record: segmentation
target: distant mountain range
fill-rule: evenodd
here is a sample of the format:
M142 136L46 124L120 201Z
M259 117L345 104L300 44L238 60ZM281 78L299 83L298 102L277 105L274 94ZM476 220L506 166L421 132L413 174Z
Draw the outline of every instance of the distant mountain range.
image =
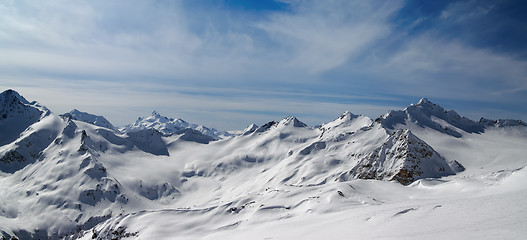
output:
M479 181L493 174L499 179L526 166L525 160L505 156L522 156L526 150L518 148L527 142L527 124L519 120L502 119L496 120L482 119L477 122L461 116L452 110L448 111L424 98L402 110L391 111L375 120L346 112L331 122L312 128L292 116L260 126L252 125L236 133L222 131L163 116L156 112L118 130L104 117L76 110L58 116L38 103L28 101L13 89L0 93L0 236L24 239L114 239L155 236L149 229L161 229L165 221L189 221L172 231L170 236L192 238L234 229L244 221L265 222L312 211L335 212L341 207L348 208L354 204L389 204L391 199L387 194L379 199L368 196L375 190L364 190L371 184L388 189L407 189L423 196L417 185L437 181ZM334 208L320 204L321 198L335 199L331 192L342 198ZM508 141L506 147L487 146L488 139ZM351 190L334 190L337 183L347 183ZM507 146L520 152L510 152ZM481 169L493 169L488 173Z
M224 131L219 131L213 128L210 128L200 125L189 123L179 118L174 119L163 116L158 113L155 110L150 116L137 118L137 121L124 127L119 129L122 132L132 132L145 129L155 129L164 135L168 135L177 134L187 129L191 129L196 131L202 134L210 137L216 140L228 138L234 135Z

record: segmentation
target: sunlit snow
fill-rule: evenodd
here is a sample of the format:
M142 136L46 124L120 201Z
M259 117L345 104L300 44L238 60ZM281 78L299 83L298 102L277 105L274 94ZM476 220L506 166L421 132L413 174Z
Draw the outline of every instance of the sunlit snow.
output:
M15 236L20 239L323 239L521 239L526 235L527 215L527 125L519 120L483 120L476 122L444 109L426 99L403 110L392 111L376 120L346 112L331 122L315 127L308 126L295 117L289 117L260 126L252 125L241 131L228 133L166 117L156 113L118 130L103 117L75 110L63 115L56 114L35 102L29 102L13 90L0 93L0 235L8 239Z

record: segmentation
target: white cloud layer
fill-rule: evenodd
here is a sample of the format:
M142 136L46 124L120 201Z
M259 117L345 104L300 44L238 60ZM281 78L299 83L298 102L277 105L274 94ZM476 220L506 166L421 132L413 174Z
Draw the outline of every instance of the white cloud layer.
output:
M345 110L375 116L388 109L382 105L398 108L403 106L388 99L378 100L380 95L401 100L402 96L413 99L421 96L470 101L511 103L525 100L527 89L527 66L525 61L486 49L472 47L461 41L445 37L433 29L420 34L412 34L396 28L393 19L404 5L404 1L284 1L290 4L288 10L266 13L258 18L244 17L217 9L194 11L182 2L146 1L1 1L0 9L0 88L14 88L31 99L38 100L60 111L68 111L74 107L102 114L120 124L132 121L141 113L158 108L173 112L166 114L222 128L240 128L259 119L271 120L284 113L305 115L312 124L332 119ZM442 16L445 21L459 21L459 9L468 7L460 4L447 7ZM197 119L213 113L210 119ZM527 117L517 112L511 115ZM117 108L123 114L115 114Z

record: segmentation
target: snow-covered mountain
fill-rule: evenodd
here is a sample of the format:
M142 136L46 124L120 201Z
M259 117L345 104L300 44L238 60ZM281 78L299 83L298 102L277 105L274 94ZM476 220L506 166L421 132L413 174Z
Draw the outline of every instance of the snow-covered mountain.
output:
M508 119L502 119L494 120L483 118L482 118L477 122L479 123L483 126L485 127L489 127L493 126L498 127L508 127L523 126L527 126L527 123L524 122L520 120Z
M35 102L30 103L13 90L0 93L0 132L3 141L0 146L0 235L6 238L33 239L246 239L250 237L283 239L300 238L396 238L432 239L481 237L514 239L525 236L527 187L523 184L527 178L527 125L517 120L481 120L477 122L461 117L453 111L447 111L425 99L400 111L392 111L376 120L346 112L331 122L311 128L293 116L259 126L253 125L221 141L181 120L165 118L157 114L139 120L121 132L88 113L56 115Z
M3 129L0 133L0 145L4 145L13 141L18 138L21 133L28 127L47 115L49 111L46 108L39 105L35 102L30 103L16 92L12 90L8 90L0 94L0 127Z
M228 138L233 135L226 131L219 131L213 128L209 128L201 125L193 124L187 122L179 118L174 119L163 116L158 113L159 112L154 111L150 116L144 117L139 117L135 122L120 129L120 131L125 132L132 132L141 130L146 129L155 129L165 135L179 134L186 131L186 129L191 129L210 137L216 140Z
M41 156L41 151L48 147L48 146L58 134L58 130L55 126L58 122L48 109L35 102L29 102L13 90L8 90L0 94L0 143L1 147L0 164L0 171L8 173L13 173L36 161Z
M387 130L392 131L395 129L430 129L459 138L465 133L483 133L487 128L496 127L500 128L507 127L527 126L527 124L521 120L503 119L494 120L482 118L477 122L461 116L453 110L446 110L423 97L416 105L412 104L403 110L393 110L375 120L375 122L379 123Z
M115 128L107 119L102 116L99 116L91 114L86 112L82 112L76 109L73 110L67 113L60 115L61 117L72 118L72 119L84 122L93 124L94 125L104 127L110 129L115 129Z
M415 105L411 105L403 110L391 111L385 115L376 120L382 124L385 128L392 129L397 128L397 125L402 125L415 124L421 127L427 127L455 137L461 137L459 130L462 130L469 133L482 133L484 130L484 126L467 118L462 117L452 110L448 111L424 98ZM453 126L450 129L447 125Z

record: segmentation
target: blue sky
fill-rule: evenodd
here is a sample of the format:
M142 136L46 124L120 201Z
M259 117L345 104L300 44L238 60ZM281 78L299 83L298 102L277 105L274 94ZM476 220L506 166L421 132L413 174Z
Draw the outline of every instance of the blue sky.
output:
M355 1L351 0L305 1L295 0L271 1L215 0L191 1L8 1L0 1L0 89L14 88L29 100L37 100L59 114L74 108L105 116L116 125L124 125L155 110L165 115L221 129L241 129L252 123L260 124L292 115L312 126L330 121L346 110L375 118L391 109L401 109L423 97L475 120L481 117L527 119L527 14L527 4L522 1L505 0L501 1Z

